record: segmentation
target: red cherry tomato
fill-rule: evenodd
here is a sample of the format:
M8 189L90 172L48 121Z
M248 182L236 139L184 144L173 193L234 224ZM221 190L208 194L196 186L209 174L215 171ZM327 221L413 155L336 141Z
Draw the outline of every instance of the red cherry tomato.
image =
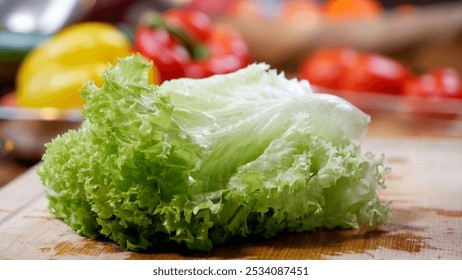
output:
M332 89L343 89L342 79L350 70L355 64L360 55L357 51L347 48L333 47L331 48L327 48L321 49L304 59L304 60L298 70L297 74L298 78L308 80L312 85L324 87Z
M147 26L142 26L136 29L135 35L136 39L134 42L134 47L135 51L139 52L144 56L155 61L155 65L159 69L160 77L163 81L182 77L184 77L185 74L183 65L189 62L190 56L187 50L183 46L178 45L174 37L167 31L163 29L153 29Z
M373 92L393 94L404 94L405 90L406 84L412 77L412 75L408 68L399 62L387 57L377 54L363 54L355 61L355 65L347 72L342 81L344 89L363 92Z
M209 51L209 57L206 59L201 59L192 61L187 65L185 67L185 73L187 77L196 78L207 77L216 74L222 74L229 73L247 66L251 61L250 52L247 45L238 33L224 27L216 26L211 32L208 40L205 45Z
M163 16L166 23L172 26L185 29L192 38L193 40L200 41L204 41L208 40L213 28L212 20L208 15L199 11L194 10L182 9L171 9L164 12Z
M409 96L417 96L427 98L438 98L442 97L457 98L462 98L462 78L460 74L455 69L448 67L444 67L442 68L438 68L415 79L409 82L406 86L406 94Z
M180 9L171 9L162 14L156 13L149 14L144 21L136 28L134 36L134 51L138 52L148 59L152 60L158 69L162 81L183 77L202 78L217 74L229 73L245 67L251 62L250 51L244 39L237 33L229 28L216 24L212 24L211 18L200 11Z

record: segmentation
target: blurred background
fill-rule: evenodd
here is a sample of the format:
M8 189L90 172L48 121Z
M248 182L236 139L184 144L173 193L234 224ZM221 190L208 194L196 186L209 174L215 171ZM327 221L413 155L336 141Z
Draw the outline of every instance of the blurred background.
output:
M82 120L80 111L84 103L78 91L86 80L102 83L100 74L109 63L115 63L116 59L134 53L140 53L155 64L150 78L152 83L160 84L166 80L183 77L200 78L234 71L254 62L264 62L292 77L308 80L317 91L338 94L372 115L379 124L371 127L371 134L390 137L427 135L431 131L435 136L461 137L462 91L461 79L462 67L462 1L400 0L217 0L213 1L197 0L64 0L0 0L0 179L0 187L8 180L39 161L46 142L68 129L79 127Z
M275 67L284 67L294 72L300 58L317 48L330 45L344 45L363 50L377 51L397 57L419 73L443 65L451 65L459 70L462 69L461 49L462 1L452 0L426 0L338 1L347 3L336 7L330 3L336 1L308 0L218 0L214 1L194 0L179 0L175 1L159 0L67 0L63 1L53 0L0 0L0 63L0 80L3 94L14 87L15 75L21 61L28 52L42 41L69 25L80 22L91 21L111 22L128 33L132 33L140 21L141 16L150 10L164 11L173 7L187 6L203 11L212 16L214 21L224 23L234 27L244 36L250 46L255 60L271 63ZM365 25L363 19L368 19Z

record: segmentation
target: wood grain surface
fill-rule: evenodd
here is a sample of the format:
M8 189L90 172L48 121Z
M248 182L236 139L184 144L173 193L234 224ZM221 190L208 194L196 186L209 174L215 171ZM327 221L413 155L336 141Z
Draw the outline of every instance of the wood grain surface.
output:
M47 201L44 190L39 181L34 169L32 169L0 189L0 259L194 259L375 259L462 259L462 157L462 139L389 139L368 137L362 144L363 150L386 155L386 165L393 169L387 178L387 189L379 193L382 200L392 202L392 220L373 232L363 233L352 230L318 230L314 232L298 233L285 233L268 240L236 240L216 248L209 253L185 251L173 248L159 248L158 252L138 253L120 250L118 246L110 241L89 239L78 235L61 221L51 218L47 210Z

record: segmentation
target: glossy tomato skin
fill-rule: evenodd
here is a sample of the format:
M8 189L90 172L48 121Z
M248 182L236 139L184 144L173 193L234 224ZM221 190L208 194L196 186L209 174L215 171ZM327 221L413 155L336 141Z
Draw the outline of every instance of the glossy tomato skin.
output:
M207 77L216 74L223 74L232 72L245 67L251 63L250 51L246 43L240 35L232 30L224 27L216 26L210 33L210 38L205 43L210 55L205 59L194 60L185 66L185 73L187 77L198 78Z
M356 63L360 55L360 53L352 49L340 47L332 47L320 49L305 58L301 64L297 72L297 78L308 80L313 85L333 89L341 89L344 87L343 83L343 79Z
M147 58L153 60L160 74L160 79L163 81L183 77L185 72L184 65L190 60L190 56L185 48L177 44L175 38L167 31L163 29L155 29L145 26L141 26L135 31L134 51L138 52Z
M246 66L251 62L250 51L245 41L239 34L228 28L212 24L210 17L200 11L188 9L171 9L162 14L154 13L136 29L134 36L134 49L148 59L152 60L156 65L162 81L184 77L195 78L204 78L212 75L233 72Z
M415 96L425 98L462 98L462 78L458 71L450 67L443 67L441 68L437 68L413 80L409 81L406 87L406 96Z
M209 16L202 12L194 10L186 9L171 9L164 12L163 17L167 24L186 30L192 38L194 40L202 42L208 40L212 31L213 27L212 22Z
M411 72L407 67L395 60L378 54L373 54L363 53L355 62L355 63L342 79L343 89L360 92L373 92L400 95L405 93L406 84L413 78Z

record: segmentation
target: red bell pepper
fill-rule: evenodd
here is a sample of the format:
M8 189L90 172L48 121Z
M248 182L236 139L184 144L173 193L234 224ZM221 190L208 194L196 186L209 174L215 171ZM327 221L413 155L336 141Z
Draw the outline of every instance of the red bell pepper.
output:
M240 35L232 30L223 26L214 25L208 15L199 11L188 9L172 9L161 14L157 13L150 14L146 22L141 23L134 32L134 50L154 62L157 67L162 81L183 77L202 78L217 74L229 73L245 67L251 62L250 52L246 43Z

